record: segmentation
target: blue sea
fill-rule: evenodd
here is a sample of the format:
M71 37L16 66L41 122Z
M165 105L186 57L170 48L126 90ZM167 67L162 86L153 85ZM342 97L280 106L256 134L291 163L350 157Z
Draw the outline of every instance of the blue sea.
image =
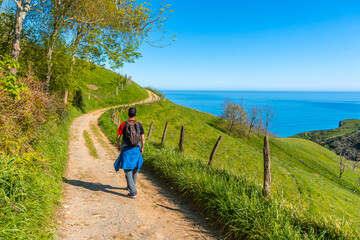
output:
M339 122L345 119L360 119L360 92L286 92L264 91L183 91L167 90L164 91L166 98L177 104L188 107L219 116L223 109L222 104L227 99L237 103L243 103L243 106L248 110L254 106L258 107L269 106L276 112L273 122L269 129L274 133L282 137L288 137L306 131L331 129L339 127Z

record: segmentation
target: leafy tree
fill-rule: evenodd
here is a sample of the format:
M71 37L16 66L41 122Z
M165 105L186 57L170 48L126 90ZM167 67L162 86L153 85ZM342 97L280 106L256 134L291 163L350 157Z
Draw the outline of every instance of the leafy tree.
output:
M237 104L234 103L227 100L222 104L224 109L221 116L222 119L226 120L228 130L230 136L234 131L235 127L240 127L240 126L245 124L247 120L246 113L246 111Z
M18 99L20 99L20 93L26 90L27 88L23 83L19 82L15 74L11 73L9 70L13 68L18 68L18 62L14 60L8 56L5 56L0 58L0 90L1 90L9 95L13 100Z
M9 55L11 51L12 45L12 36L11 32L13 31L13 24L15 19L15 15L9 11L2 11L4 12L0 12L0 55L4 56L5 55Z
M13 0L13 1L16 5L15 23L14 27L12 44L12 48L11 55L16 62L19 58L20 52L21 52L20 43L20 39L23 29L23 24L26 16L29 12L31 10L36 10L37 6L40 4L45 2L47 0ZM11 68L10 72L13 74L16 74L17 70L16 68ZM42 12L39 10L38 8L39 12Z

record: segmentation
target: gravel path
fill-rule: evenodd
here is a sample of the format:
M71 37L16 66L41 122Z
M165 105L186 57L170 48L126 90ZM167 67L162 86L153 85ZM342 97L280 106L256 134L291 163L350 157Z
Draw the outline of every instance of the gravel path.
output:
M116 149L100 131L100 135L96 135L92 128L97 127L97 120L107 108L85 114L75 119L72 124L70 130L69 157L67 169L64 178L62 203L57 215L57 225L58 230L57 239L156 239L160 240L181 239L219 239L216 233L212 232L194 210L164 188L160 182L150 174L145 171L140 171L137 184L139 193L137 199L131 199L126 196L126 182L122 171L115 172L113 166L115 160L119 153ZM90 156L83 134L85 130L89 132L99 156L98 159ZM158 96L150 92L147 102L157 100Z

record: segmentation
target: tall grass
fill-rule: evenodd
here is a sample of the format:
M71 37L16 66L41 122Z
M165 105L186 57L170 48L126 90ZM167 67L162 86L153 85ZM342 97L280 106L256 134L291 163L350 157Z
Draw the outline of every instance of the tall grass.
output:
M60 124L43 126L42 130L39 134L38 142L33 145L34 151L19 155L11 156L0 154L0 183L1 187L0 196L0 238L9 239L52 239L55 226L54 219L55 208L59 201L61 194L62 175L65 169L67 158L68 140L69 134L68 129L71 121L77 112L74 108L69 114L69 118Z
M4 135L1 139L6 139L6 149L0 149L0 239L53 239L56 226L54 216L56 207L59 203L62 192L62 176L65 170L68 156L69 128L72 120L83 113L97 108L129 103L147 98L149 94L143 89L133 82L120 91L117 97L87 100L84 88L82 98L84 104L80 109L69 105L66 111L59 110L59 116L49 116L45 118L40 114L45 111L41 106L39 111L34 111L26 115L29 125L39 118L45 122L37 125L35 134L33 128L21 128L11 136ZM109 83L110 78L116 77L117 74L102 68L96 68L89 71L85 77L85 83L96 84L103 89L110 91L114 87ZM32 136L29 142L24 138L25 134ZM9 106L9 112L16 110L11 110L15 106ZM46 108L52 107L46 104Z
M229 235L235 238L274 239L359 239L357 224L359 213L358 203L360 198L357 192L360 185L356 182L359 173L347 173L347 179L336 179L332 176L337 167L336 155L321 146L305 140L297 139L271 139L272 169L273 178L272 193L272 199L267 201L261 196L262 174L262 139L253 134L248 138L235 138L225 135L215 158L215 162L211 168L207 168L206 164L212 148L219 134L224 134L216 126L216 117L176 105L166 100L157 103L137 106L138 118L146 129L154 120L154 127L150 142L145 149L145 157L147 166L164 178L183 193L193 198L195 203L212 219L223 227ZM110 113L106 112L99 118L99 123L103 131L114 144L117 126L113 125L110 119ZM178 152L177 148L181 125L185 125L185 154ZM164 145L159 144L166 121L170 122L166 141ZM122 118L127 114L124 109Z
M320 219L315 220L313 216L302 213L300 209L293 208L291 212L286 208L285 203L280 201L276 198L269 201L262 196L262 189L245 180L234 175L229 171L212 168L207 167L201 160L187 156L174 149L168 148L156 148L154 145L148 144L146 152L144 156L146 160L146 166L171 183L182 193L192 198L196 205L201 209L212 219L223 228L227 235L234 239L240 239L244 238L251 239L339 239L350 238L350 236L338 228L339 222L326 223ZM342 229L347 228L349 226L342 226Z

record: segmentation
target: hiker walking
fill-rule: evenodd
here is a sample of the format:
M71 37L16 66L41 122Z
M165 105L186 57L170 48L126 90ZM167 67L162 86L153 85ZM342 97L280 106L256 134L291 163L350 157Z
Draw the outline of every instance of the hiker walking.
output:
M119 156L114 164L115 170L123 169L125 173L125 177L127 182L127 190L129 190L128 196L132 198L136 198L137 192L135 184L136 184L137 173L141 167L143 163L143 159L141 154L143 153L145 141L144 132L143 126L135 120L136 112L136 108L130 108L128 112L129 119L121 124L118 129L117 134L117 148L121 152ZM122 143L120 146L120 138L122 134Z

